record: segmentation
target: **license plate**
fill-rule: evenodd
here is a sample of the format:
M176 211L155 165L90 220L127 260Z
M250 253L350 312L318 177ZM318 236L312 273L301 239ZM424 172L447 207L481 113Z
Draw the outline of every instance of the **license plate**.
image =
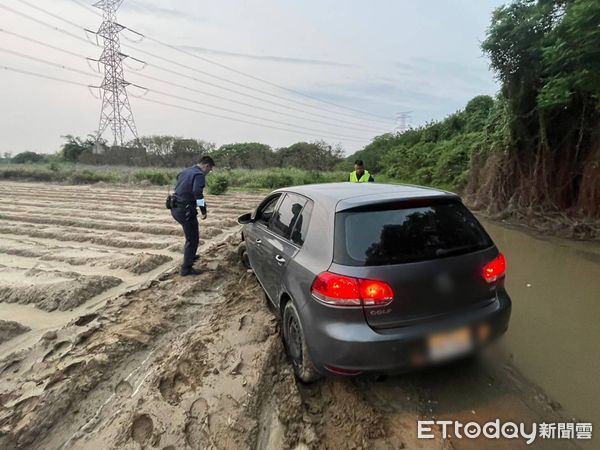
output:
M467 353L473 348L473 344L471 334L469 328L463 327L452 331L429 336L428 341L429 356L432 361L440 361L444 360Z

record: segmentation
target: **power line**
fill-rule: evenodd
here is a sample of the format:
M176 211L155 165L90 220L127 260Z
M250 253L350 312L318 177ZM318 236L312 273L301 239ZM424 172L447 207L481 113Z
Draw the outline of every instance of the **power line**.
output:
M367 141L369 140L356 136L341 135L322 130L310 128L299 125L288 123L255 115L254 118L279 125L283 125L289 127L302 131L307 131L325 136L332 137L336 139L340 139L358 141ZM89 76L89 73L81 70L36 57L0 47L0 51L6 52L18 56L65 70ZM209 104L173 94L157 90L151 90L147 89L147 91L160 95L192 103L227 112L243 116L248 116L248 114L236 111L231 109ZM131 84L137 87L142 87L137 85Z
M197 89L184 85L168 81L142 73L138 73L134 75L140 77L186 90L198 93L215 98L251 108L300 120L316 123L322 125L352 130L355 131L368 131L363 129L357 129L357 127L346 126L314 119L304 117L259 106L253 104L231 99L205 91Z
M268 119L260 116L254 116L255 118L286 126L292 126L301 130L320 133L326 133L330 136L345 139L348 137L355 140L362 140L363 138L356 136L352 136L340 135L321 130L306 127L299 125L291 124L272 119ZM153 89L153 90L148 91L153 93L196 104L209 107L231 113L242 115L248 115L234 110L213 105L176 95Z
M249 78L272 86L313 100L331 105L342 109L346 109L357 113L364 114L386 120L390 120L388 117L383 116L366 111L353 108L316 97L294 89L289 88L242 71L221 63L214 61L210 59L185 50L179 47L159 40L143 34L145 38L156 43L209 63ZM95 13L93 10L89 10L84 4L78 0L71 0L88 11Z
M356 116L313 105L312 104L274 94L267 91L230 80L177 62L143 50L138 48L123 44L123 47L147 55L151 56L205 75L228 83L248 89L276 98L295 103L311 108L324 111L335 114L353 118L357 118ZM223 67L240 74L274 86L305 97L325 103L336 105L335 103L322 100L304 93L290 89L245 73L187 51L167 43L145 36L148 39L192 57ZM30 7L84 31L89 31L76 23L53 13L41 7L32 4L26 0L17 0ZM386 120L390 120L382 116L366 113ZM140 34L126 27L123 28L138 34ZM354 110L351 108L340 106L341 108ZM373 121L373 119L359 119L362 120L368 120ZM79 5L82 6L79 2L75 2ZM21 12L20 15L25 15Z
M54 81L70 84L87 88L88 84L60 78L38 73L22 69L16 68L10 66L0 65L1 69L18 73L23 74Z
M278 84L244 72L207 58L182 49L176 46L166 43L154 38L144 35L149 40L157 43L166 47L217 66L223 68L232 72L266 84L316 101L334 106L341 109L345 109L353 112L371 116L386 120L386 117L376 114L342 105L307 94L300 91L283 86Z
M371 131L375 129L352 125L350 126L339 125L335 123L308 118L287 113L236 100L231 99L215 94L176 83L141 73L135 75L141 77L177 87L209 96L230 102L260 110L311 122L333 127L349 129L356 131ZM92 60L82 54L78 53L34 39L30 37L17 33L5 30L0 28L0 33L4 33L35 44L87 60ZM149 64L149 66L177 74L179 73L163 68ZM259 97L250 96L250 97L261 101ZM241 92L238 92L242 95L248 95ZM290 108L283 104L282 107ZM282 105L275 102L275 105ZM295 107L290 109L296 110ZM192 79L202 81L195 78ZM226 87L222 89L228 90Z
M265 124L227 116L194 109L183 106L146 98L139 98L139 100L171 107L183 110L195 112L205 115L248 124L261 127L296 133L299 131L296 130L272 126ZM69 84L88 88L87 84L34 72L0 64L0 69L6 70L18 73L45 79ZM367 140L356 141L352 139L346 139L347 141L360 142L366 142ZM310 135L319 138L324 137L321 135Z
M2 33L16 37L45 47L71 55L71 56L87 58L86 56L79 53L73 52L69 50L62 47L55 46L46 42L40 41L36 39L26 36L7 30L0 28L0 33Z
M388 132L386 130L338 118L334 119L328 116L304 110L287 105L262 98L240 91L222 86L217 84L188 75L154 64L148 64L150 67L204 84L229 92L244 96L259 101L306 114L350 125L355 129L371 130L373 132ZM166 58L138 49L138 52L149 55L190 70L236 85L287 101L290 101L284 97L228 80ZM94 45L92 42L66 30L47 23L22 12L6 6L0 3L0 8L7 10L44 26L90 45ZM82 30L87 30L68 20L47 12L51 16L77 27ZM41 42L10 32L14 35L37 43ZM24 0L19 0L28 5L30 4ZM45 12L42 8L35 7L43 12ZM131 48L128 46L124 45L124 47Z
M326 109L314 106L307 103L294 100L257 88L249 86L245 84L234 81L228 79L176 61L147 51L124 44L123 47L145 55L150 56L175 65L207 76L236 86L241 87L275 98L282 100L299 104L304 106L331 113L331 110ZM356 117L337 112L333 112L334 114L356 118ZM315 115L311 111L306 113Z
M290 132L298 133L297 131L288 128L276 127L268 125L261 124L241 119L233 118L226 116L218 114L208 113L207 112L179 105L172 104L152 99L144 98L140 98L139 100L158 104L175 108L199 113L216 117L224 118L248 124L261 126L273 129ZM365 142L369 142L369 140L363 139L352 139L342 138L347 141L364 143ZM328 135L320 134L308 134L314 137L320 138L325 137L329 137Z
M48 65L53 66L57 68L84 75L88 76L92 76L99 77L99 76L94 74L90 74L89 72L66 66L36 57L12 50L0 47L0 52L4 52L23 58L42 63Z
M0 3L0 9L3 9L46 27L71 37L89 44L97 46L97 44L94 44L88 40L81 37L73 33L71 33L61 28L43 21L32 16L10 7ZM78 26L78 28L86 30ZM52 15L54 14L48 13Z

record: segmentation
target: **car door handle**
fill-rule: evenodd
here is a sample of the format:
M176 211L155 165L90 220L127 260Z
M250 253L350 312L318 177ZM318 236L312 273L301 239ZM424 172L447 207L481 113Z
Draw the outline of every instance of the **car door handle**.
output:
M256 239L256 241L255 241L257 245L258 245L262 244L262 240L260 239Z
M286 262L285 258L281 257L280 255L276 255L275 258L279 265L280 264L284 264Z

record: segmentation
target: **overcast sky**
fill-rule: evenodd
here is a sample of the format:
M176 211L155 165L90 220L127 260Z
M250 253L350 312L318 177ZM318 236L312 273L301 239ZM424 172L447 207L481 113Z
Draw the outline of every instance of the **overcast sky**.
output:
M394 130L396 113L410 110L410 125L417 126L433 119L440 119L464 106L469 99L480 94L493 94L499 89L479 48L493 9L505 2L490 0L344 0L251 0L191 1L125 0L119 12L119 22L149 37L178 46L190 55L175 51L148 39L134 44L135 34L122 33L123 52L148 62L147 68L131 60L125 68L127 80L150 89L142 98L144 91L130 86L130 99L140 135L169 134L202 139L217 143L260 141L279 148L297 141L322 138L331 143L340 142L348 153L360 148L381 131ZM52 153L58 149L65 134L84 136L97 130L101 103L86 88L0 70L0 152L29 150ZM66 54L0 31L0 48L23 53L87 73L75 73L0 51L0 64L86 84L99 84L102 80L79 54L97 58L102 52L91 35L87 43L0 8L0 29L19 34L76 53ZM80 4L91 4L91 0L23 0L90 29L97 29L102 19ZM18 0L0 0L4 5L85 39L84 31L41 12ZM313 100L207 62L203 58L318 99L351 108L345 109ZM191 109L257 123L251 124L205 115ZM146 101L154 100L182 106L188 111ZM206 105L211 105L240 113L227 112ZM288 129L270 129L258 124ZM239 92L221 90L216 85ZM109 131L103 136L112 141ZM178 97L166 97L157 91Z

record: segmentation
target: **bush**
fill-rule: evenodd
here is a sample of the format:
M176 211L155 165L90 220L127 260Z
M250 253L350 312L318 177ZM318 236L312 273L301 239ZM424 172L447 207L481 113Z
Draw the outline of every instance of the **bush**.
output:
M220 195L226 193L229 187L229 178L225 175L219 174L221 175L215 175L210 177L208 183L208 193L212 195Z
M145 170L134 173L134 178L137 182L141 182L146 181L154 185L160 185L162 186L172 184L174 181L175 176L171 173L166 171L156 170Z
M29 167L17 167L9 165L0 172L0 178L16 180L43 181L45 182L50 181L56 181L58 178L57 174L43 167L27 168Z
M116 177L109 173L105 173L93 172L89 170L84 170L82 171L73 173L70 178L70 181L75 184L92 184L100 182L105 182L109 183L118 181Z
M27 151L18 154L11 159L11 162L17 164L40 163L47 162L48 156L43 154L39 154L31 151Z
M294 180L291 175L284 174L280 173L270 173L262 177L260 181L260 187L272 189L276 189L290 186L294 184Z

